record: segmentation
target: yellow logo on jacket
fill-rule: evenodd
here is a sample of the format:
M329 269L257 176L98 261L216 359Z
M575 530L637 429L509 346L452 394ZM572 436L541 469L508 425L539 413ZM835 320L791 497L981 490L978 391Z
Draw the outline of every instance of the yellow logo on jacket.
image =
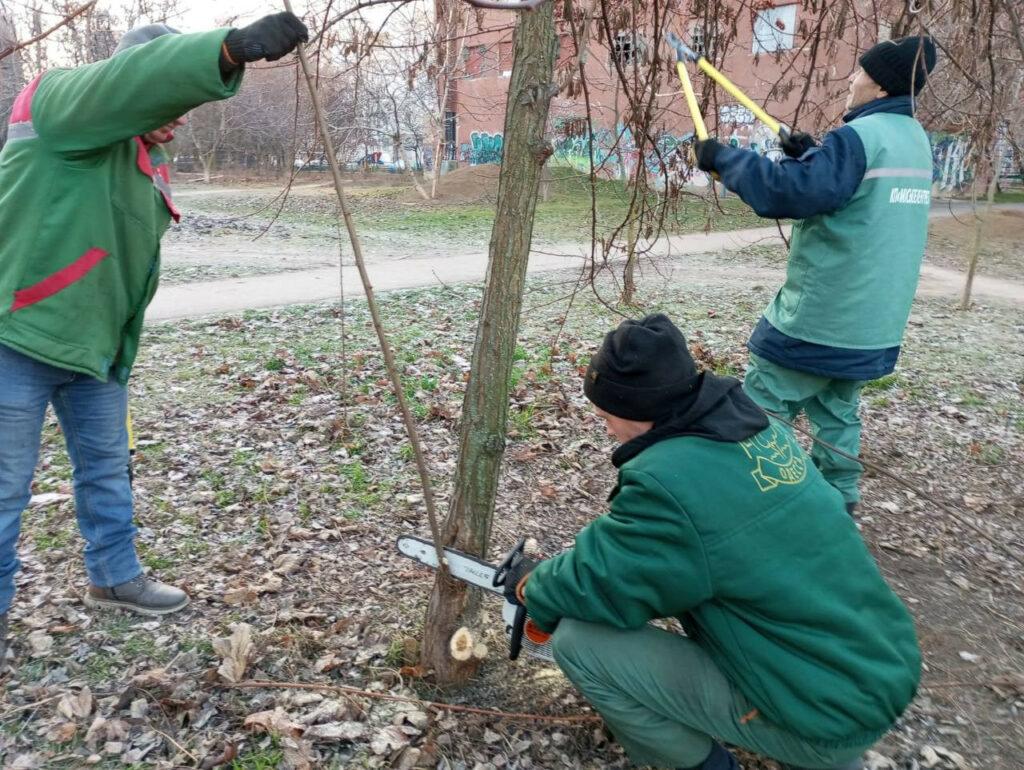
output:
M805 479L807 472L807 457L791 433L771 422L770 427L749 439L739 443L750 460L755 464L755 468L751 473L761 492L767 492L782 484L798 484Z

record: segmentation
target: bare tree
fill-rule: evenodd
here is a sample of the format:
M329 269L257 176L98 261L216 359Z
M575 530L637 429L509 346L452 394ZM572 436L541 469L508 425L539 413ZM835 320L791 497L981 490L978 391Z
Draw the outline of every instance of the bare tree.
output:
M552 3L546 3L535 10L521 14L515 36L514 53L504 130L505 150L500 174L496 215L491 240L485 289L463 409L458 467L456 471L455 488L443 535L446 544L474 554L485 554L491 531L497 482L505 444L509 386L542 167L553 150L544 135L553 88L553 69L557 46ZM426 616L423 639L423 664L434 672L438 682L459 682L473 674L475 663L455 661L448 647L453 633L475 613L466 585L439 571Z
M0 148L6 141L8 119L14 100L24 85L24 76L21 51L13 51L12 55L4 59L0 59ZM0 51L12 48L17 44L16 34L14 26L4 7L0 3Z

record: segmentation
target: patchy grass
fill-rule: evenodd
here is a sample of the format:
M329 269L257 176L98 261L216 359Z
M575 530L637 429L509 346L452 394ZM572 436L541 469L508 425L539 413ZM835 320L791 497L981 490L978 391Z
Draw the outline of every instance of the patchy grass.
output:
M494 220L496 187L493 183L473 199L402 200L400 187L364 188L350 197L353 216L369 251L405 243L437 241L454 245L486 245ZM590 239L592 209L596 211L598 236L606 236L625 221L634 193L621 181L598 180L592 198L587 176L560 168L549 185L549 197L537 203L534 240L544 242ZM688 194L671 202L657 217L664 220L664 229L670 234L764 226L763 221L734 195L718 201L703 201ZM276 220L296 233L334 239L337 223L333 189L324 188L314 193L290 197ZM232 217L250 217L253 225L273 215L278 207L266 208L268 200L279 191L276 187L216 196L212 195L184 198L184 205L197 212ZM172 279L177 281L190 270L199 269L177 267ZM651 194L645 204L649 207L659 207L658 196Z

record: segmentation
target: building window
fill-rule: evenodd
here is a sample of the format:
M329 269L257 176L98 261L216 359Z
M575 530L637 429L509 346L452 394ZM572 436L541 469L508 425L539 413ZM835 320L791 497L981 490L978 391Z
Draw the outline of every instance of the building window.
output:
M510 77L514 54L512 41L500 41L498 46L499 54L499 69L503 77Z
M623 32L619 32L614 39L612 52L613 60L616 61L621 65L628 65L632 63L640 51L641 46L635 35Z
M717 30L713 27L706 27L703 22L695 22L691 28L690 37L690 48L699 55L709 57L714 48Z
M752 50L754 54L769 53L792 49L795 44L796 18L797 4L790 4L758 11L755 18L753 29L753 46Z
M561 129L562 134L568 138L583 137L587 135L588 131L588 122L586 117L568 117L562 122Z
M453 111L446 111L444 117L444 137L443 160L456 160L456 113Z

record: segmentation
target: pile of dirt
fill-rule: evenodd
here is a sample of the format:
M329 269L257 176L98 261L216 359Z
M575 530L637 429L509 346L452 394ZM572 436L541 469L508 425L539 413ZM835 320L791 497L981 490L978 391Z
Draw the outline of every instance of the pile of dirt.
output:
M442 175L439 181L436 202L441 204L458 203L492 203L497 199L498 180L500 168L499 164L482 164L459 168ZM413 189L409 189L402 197L403 202L423 202L422 197ZM425 187L429 188L430 178L425 181Z
M995 209L984 227L978 270L981 274L1013 280L1020 280L1024 275L1024 253L1019 246L1024 240L1024 210L1016 208ZM966 271L974 243L976 218L973 212L964 212L951 217L936 219L930 223L927 256L931 262L947 268Z

